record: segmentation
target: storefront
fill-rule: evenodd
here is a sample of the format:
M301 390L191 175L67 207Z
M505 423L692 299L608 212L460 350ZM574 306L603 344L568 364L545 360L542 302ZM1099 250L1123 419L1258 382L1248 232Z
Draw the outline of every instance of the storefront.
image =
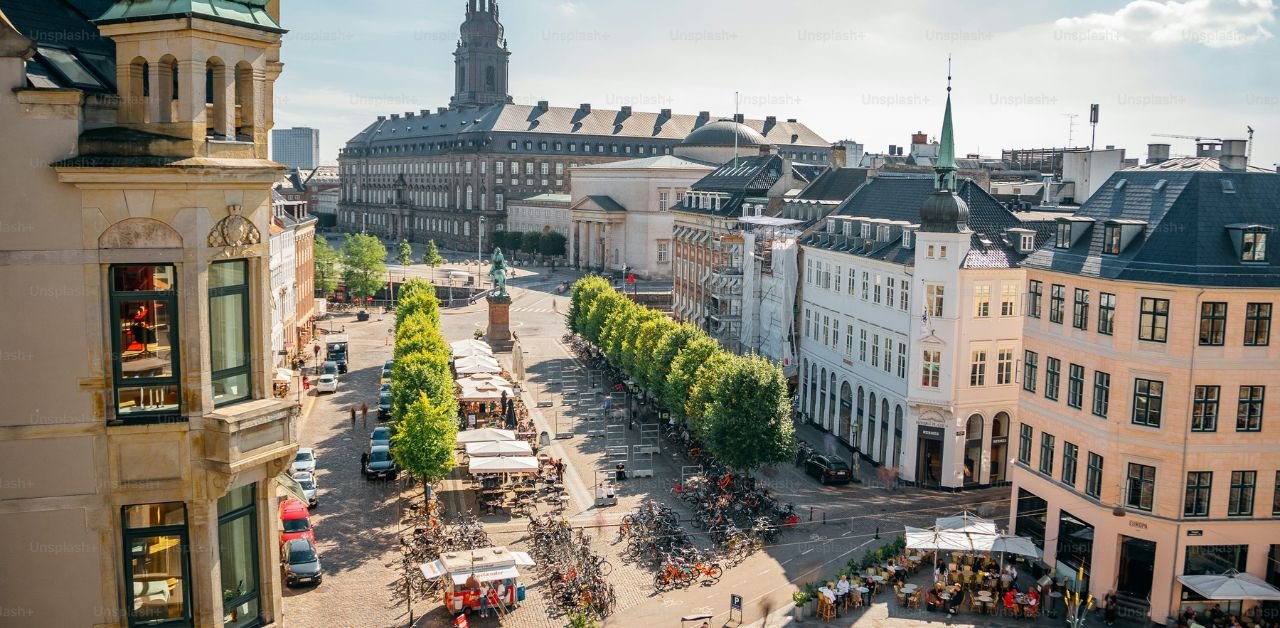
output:
M1249 545L1190 545L1185 548L1185 558L1182 575L1211 575L1224 574L1231 570L1247 574L1247 566L1249 549ZM1181 586L1179 609L1189 607L1199 612L1205 611L1215 603L1220 604L1226 613L1238 615L1242 612L1243 600L1222 600L1210 601L1188 586Z
M1072 590L1088 590L1092 565L1092 556L1094 544L1094 527L1065 510L1060 511L1056 550L1055 577ZM1077 589L1075 582L1083 572L1083 581Z
M927 487L939 488L942 482L945 428L940 426L932 426L920 425L917 429L917 454L916 458L917 470L916 476L920 485Z
M1030 538L1042 550L1044 549L1046 529L1048 504L1044 499L1024 489L1018 488L1017 507L1015 522L1015 533L1019 536Z
M965 447L963 476L963 483L965 487L975 487L981 484L981 471L983 455L984 423L983 416L974 413L967 421L964 436Z
M996 485L1007 481L1006 471L1008 464L1008 433L1010 422L1010 416L1004 412L998 412L992 422L992 429L989 484Z

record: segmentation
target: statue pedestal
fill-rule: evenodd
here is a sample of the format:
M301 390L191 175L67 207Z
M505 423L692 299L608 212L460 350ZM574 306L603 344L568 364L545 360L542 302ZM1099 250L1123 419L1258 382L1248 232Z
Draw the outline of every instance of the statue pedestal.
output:
M487 341L496 351L506 351L510 349L512 342L510 327L510 312L511 298L507 296L490 296L486 298L488 305L488 316Z

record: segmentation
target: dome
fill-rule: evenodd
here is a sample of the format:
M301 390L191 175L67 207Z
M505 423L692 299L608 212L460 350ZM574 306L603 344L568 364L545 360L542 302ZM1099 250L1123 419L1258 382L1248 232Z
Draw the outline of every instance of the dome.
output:
M767 139L759 132L741 123L734 122L730 120L721 120L704 125L693 131L681 142L681 146L734 146L736 137L738 147L750 147L768 145Z
M967 225L969 210L966 202L950 190L943 189L935 192L928 197L920 208L921 231L939 233L958 233L967 230Z

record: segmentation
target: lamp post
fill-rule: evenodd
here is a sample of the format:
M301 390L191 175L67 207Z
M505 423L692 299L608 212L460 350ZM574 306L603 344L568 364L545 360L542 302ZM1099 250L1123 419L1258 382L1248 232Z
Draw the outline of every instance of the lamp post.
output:
M483 238L485 222L485 218L483 215L478 218L478 224L477 235L478 239L477 252L477 279L476 288L481 290L482 286L483 250Z

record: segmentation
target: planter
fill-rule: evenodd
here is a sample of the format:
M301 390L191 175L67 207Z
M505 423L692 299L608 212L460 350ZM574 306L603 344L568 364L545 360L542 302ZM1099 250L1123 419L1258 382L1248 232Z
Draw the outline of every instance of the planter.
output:
M810 600L805 603L804 612L805 616L808 617L814 616L816 612L816 600Z
M804 616L802 606L797 605L793 607L793 619L798 622L802 620Z

